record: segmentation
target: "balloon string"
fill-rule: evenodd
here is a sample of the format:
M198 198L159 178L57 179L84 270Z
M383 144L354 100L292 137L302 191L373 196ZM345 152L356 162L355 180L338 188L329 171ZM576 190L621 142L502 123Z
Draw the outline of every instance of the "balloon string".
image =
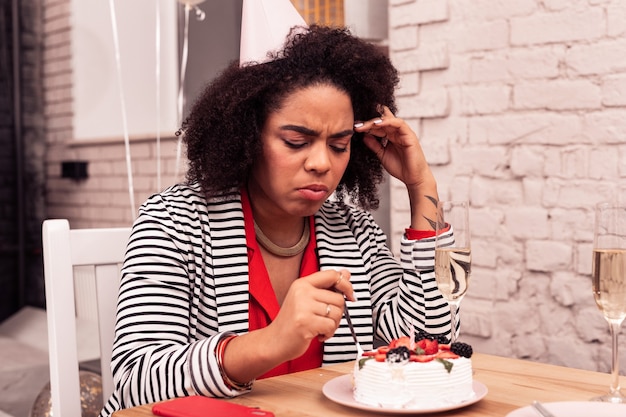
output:
M156 118L156 160L157 182L157 191L161 191L161 160L160 113L160 103L161 99L160 95L161 91L160 74L161 52L160 47L160 3L158 0L155 2L156 6L156 32L155 36L156 42L155 50L156 56L156 67L155 71L156 75Z
M188 43L189 21L189 15L191 7L189 5L185 5L185 17L184 32L182 56L180 74L180 79L178 97L178 121L180 126L182 123L184 100L183 101L184 93L184 86L188 54ZM180 171L180 167L182 151L182 137L184 134L183 132L178 138L176 158L175 179L177 179Z
M122 84L121 63L119 43L117 26L114 0L109 0L112 27L113 31L113 37L115 52L116 64L120 101L124 138L126 158L129 197L131 212L131 218L134 219L136 215L135 206L131 158L130 151L129 136L127 122L126 108Z

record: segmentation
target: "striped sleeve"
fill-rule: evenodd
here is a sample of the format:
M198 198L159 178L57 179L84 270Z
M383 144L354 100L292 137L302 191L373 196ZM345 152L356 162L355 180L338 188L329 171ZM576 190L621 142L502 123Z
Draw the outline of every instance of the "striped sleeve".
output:
M215 348L220 339L229 332L218 332L216 305L206 300L215 300L215 288L210 279L210 266L205 265L205 254L210 253L212 244L207 221L207 206L193 190L183 188L169 194L167 202L162 194L154 196L142 205L130 237L123 266L119 292L115 333L111 367L114 379L114 392L102 411L101 417L109 416L118 409L189 395L201 395L217 397L231 397L242 393L228 387L221 377L215 356Z

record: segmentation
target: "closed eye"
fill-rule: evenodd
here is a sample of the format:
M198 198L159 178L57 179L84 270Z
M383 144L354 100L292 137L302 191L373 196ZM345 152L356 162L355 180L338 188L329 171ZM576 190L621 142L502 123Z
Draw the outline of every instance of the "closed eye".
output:
M300 149L306 146L307 144L307 142L292 142L288 140L283 139L283 141L287 147L291 148L292 149Z
M351 129L350 131L341 132L335 135L334 135L329 138L330 144L331 149L339 153L348 152L353 134L354 133Z
M343 153L348 152L349 148L347 145L343 146L334 145L330 145L330 148L334 151L338 153Z

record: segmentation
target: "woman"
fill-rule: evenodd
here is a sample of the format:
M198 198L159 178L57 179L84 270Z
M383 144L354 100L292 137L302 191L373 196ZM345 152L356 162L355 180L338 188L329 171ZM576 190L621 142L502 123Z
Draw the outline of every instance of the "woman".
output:
M233 396L249 390L254 379L355 359L356 349L342 314L347 301L361 346L371 350L374 337L387 341L415 330L438 334L449 334L449 308L437 290L433 270L433 221L436 216L437 187L415 134L404 121L394 116L394 89L398 80L395 68L377 48L350 35L347 30L314 26L290 37L284 49L265 64L239 66L235 62L204 90L183 126L189 163L188 183L176 185L150 198L141 208L129 242L120 289L112 367L116 388L102 415L108 415L117 409L184 395ZM386 237L366 210L378 206L377 189L384 169L406 185L411 205L410 225L402 241L402 261L396 261L386 245Z

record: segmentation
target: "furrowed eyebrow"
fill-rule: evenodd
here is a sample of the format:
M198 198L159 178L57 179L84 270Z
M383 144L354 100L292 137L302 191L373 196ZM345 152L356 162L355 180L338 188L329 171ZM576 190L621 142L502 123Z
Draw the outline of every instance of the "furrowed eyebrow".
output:
M352 136L355 133L353 129L347 129L343 131L341 131L332 135L331 134L331 138L340 138L348 136Z
M280 128L282 130L288 130L297 132L307 136L311 136L316 137L320 135L320 132L302 126L294 125L285 125ZM335 133L329 136L332 138L339 138L347 136L350 136L354 134L354 129L346 129L346 130Z
M281 130L286 130L293 131L309 136L319 136L320 133L311 129L302 126L294 125L285 125L280 127Z

